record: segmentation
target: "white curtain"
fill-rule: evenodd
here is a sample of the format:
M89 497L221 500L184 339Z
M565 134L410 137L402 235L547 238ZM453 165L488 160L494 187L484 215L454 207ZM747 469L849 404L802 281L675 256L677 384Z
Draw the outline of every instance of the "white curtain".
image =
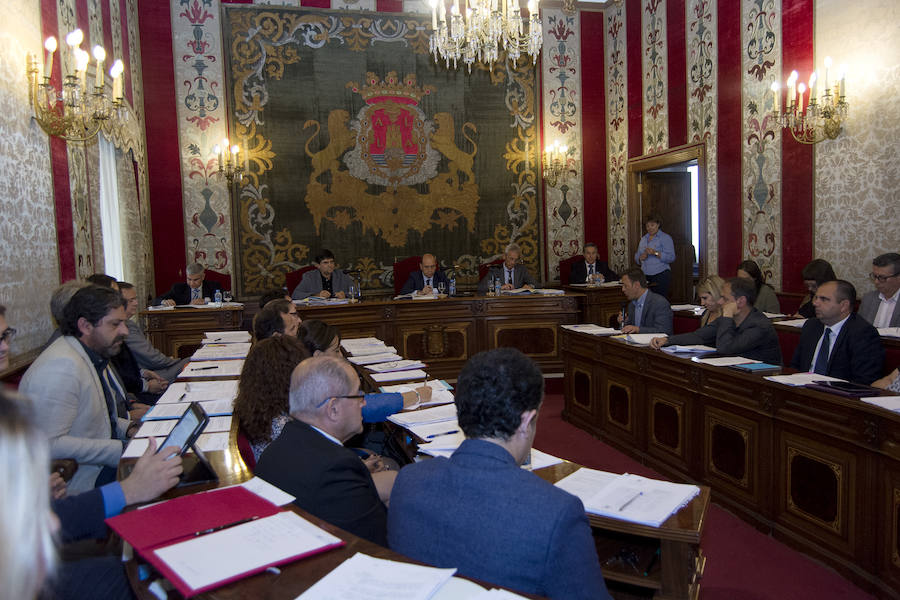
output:
M116 147L101 134L99 136L99 166L101 223L105 265L104 272L118 280L123 280L125 275L123 258L121 225L119 215L118 182L116 164Z

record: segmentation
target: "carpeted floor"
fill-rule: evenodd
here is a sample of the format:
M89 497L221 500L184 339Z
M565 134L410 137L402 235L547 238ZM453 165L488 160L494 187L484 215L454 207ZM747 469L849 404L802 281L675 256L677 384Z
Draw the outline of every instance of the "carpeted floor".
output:
M707 561L700 592L700 600L860 600L873 598L830 569L760 532L718 506L711 505L701 545ZM657 473L562 420L563 397L558 383L550 379L539 422L534 448L588 467L614 472L629 472L661 479Z

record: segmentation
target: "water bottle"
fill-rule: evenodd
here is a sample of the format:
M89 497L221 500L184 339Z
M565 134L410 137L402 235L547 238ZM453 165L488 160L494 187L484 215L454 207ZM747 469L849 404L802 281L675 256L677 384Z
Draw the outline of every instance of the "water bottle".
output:
M501 293L502 281L502 277L497 277L495 280L495 295L500 297Z
M453 297L454 296L456 295L456 280L455 276L451 276L449 280L449 296Z
M222 304L222 293L220 289L216 289L214 297L215 305L221 308Z

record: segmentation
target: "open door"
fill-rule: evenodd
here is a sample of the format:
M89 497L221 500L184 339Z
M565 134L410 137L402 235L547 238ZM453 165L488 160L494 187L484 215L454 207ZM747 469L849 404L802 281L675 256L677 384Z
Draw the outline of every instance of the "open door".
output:
M662 220L661 230L673 237L676 259L671 265L672 275L669 300L674 304L691 302L693 295L693 268L695 260L694 248L691 243L692 220L691 211L691 174L683 171L649 171L641 173L639 188L641 215L641 224L649 214L658 214Z

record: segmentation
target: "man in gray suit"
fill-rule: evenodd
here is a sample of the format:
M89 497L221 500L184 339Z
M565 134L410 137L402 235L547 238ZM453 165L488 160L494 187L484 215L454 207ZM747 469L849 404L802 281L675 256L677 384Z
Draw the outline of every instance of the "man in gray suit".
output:
M335 268L336 264L334 255L329 249L323 249L314 257L313 262L317 269L306 272L292 294L292 299L301 300L312 296L316 296L327 299L332 297L341 299L346 298L352 281L351 277L346 274L341 270Z
M859 311L861 317L877 328L892 327L900 327L900 309L898 301L900 288L900 253L886 253L874 258L870 278L874 284L876 289L867 293L862 299Z
M492 265L487 275L479 282L478 291L481 295L488 292L491 276L502 279L501 290L509 290L522 288L531 289L535 288L535 281L525 265L519 264L519 260L521 256L521 250L517 243L511 243L505 248L504 261L501 265Z
M623 293L628 300L625 312L620 318L623 333L665 333L671 335L673 331L673 315L670 304L666 298L648 290L648 285L646 276L640 268L632 268L622 275L621 279Z
M167 356L155 348L146 337L139 324L133 320L139 306L136 288L131 283L120 281L118 283L121 294L126 303L126 325L128 329L128 334L125 343L134 356L147 384L144 390L153 393L160 393L179 375L189 358L179 359Z
M48 436L52 458L75 458L80 466L68 486L70 493L79 493L114 480L118 463L128 436L137 425L130 422L125 411L124 388L109 363L109 358L118 352L128 333L123 299L117 291L92 285L79 290L66 305L61 329L63 335L41 353L24 375L19 390L32 400L39 426Z

